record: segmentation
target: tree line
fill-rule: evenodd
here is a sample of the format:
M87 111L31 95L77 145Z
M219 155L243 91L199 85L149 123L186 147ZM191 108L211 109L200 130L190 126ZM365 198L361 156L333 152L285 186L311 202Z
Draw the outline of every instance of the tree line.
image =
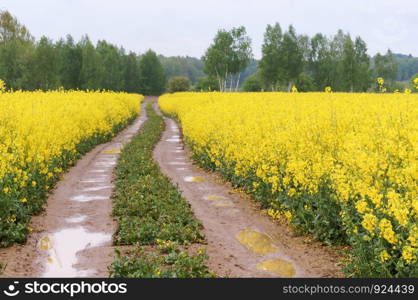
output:
M262 47L262 57L258 64L257 71L246 79L242 88L247 91L290 91L293 85L301 91L322 91L327 87L332 87L333 91L356 92L372 91L378 89L374 78L381 77L385 78L388 91L403 88L396 80L398 72L398 63L390 49L383 56L379 53L373 57L368 56L366 42L359 37L352 38L349 34L339 30L334 36L328 37L320 33L312 37L297 34L294 26L289 26L287 30L283 31L279 23L267 26ZM219 30L210 46L202 58L205 73L218 82L218 89L222 91L237 90L238 84L232 89L232 83L235 79L239 83L240 75L252 59L251 38L246 34L245 27L238 27L229 31Z
M54 42L44 36L37 42L27 28L19 23L9 12L4 11L0 13L0 78L5 81L7 87L11 89L36 90L51 90L60 88L69 89L125 91L131 93L140 93L148 95L158 95L164 92L166 81L164 69L156 53L150 50L141 56L133 52L127 52L124 48L116 46L103 40L99 41L94 45L86 34L77 43L70 34L65 38Z
M284 31L278 23L266 27L262 49L262 59L255 60L252 52L251 39L243 26L217 32L212 42L201 59L190 57L165 57L150 50L142 55L130 51L102 40L94 44L86 35L76 42L71 35L54 42L46 37L36 41L27 28L7 11L0 11L0 77L10 89L37 90L49 90L58 88L92 90L102 89L154 95L158 95L166 91L176 91L180 89L193 89L197 91L219 90L224 91L289 91L293 85L300 91L322 91L329 86L335 91L357 92L377 91L376 77L384 77L388 92L404 88L405 83L418 72L417 58L392 53L389 49L384 55L379 53L372 57L367 54L367 44L359 37L352 38L349 34L340 30L334 35L329 37L319 33L312 37L297 34L294 27L290 26Z

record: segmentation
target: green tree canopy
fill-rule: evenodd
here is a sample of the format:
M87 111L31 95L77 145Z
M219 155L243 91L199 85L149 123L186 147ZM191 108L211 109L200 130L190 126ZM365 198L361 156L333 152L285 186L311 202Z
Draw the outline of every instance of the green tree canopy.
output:
M283 37L281 28L278 22L274 26L268 25L264 34L264 42L262 46L262 57L259 64L260 71L260 75L265 84L269 90L273 91L277 91L279 83L283 76L283 72L281 64L281 45Z
M162 65L155 52L149 49L141 58L139 63L140 77L140 90L142 94L147 95L158 95L162 94L165 90L165 86L166 80L164 70Z
M228 84L231 92L233 85L233 81L236 80L235 89L238 89L240 78L240 73L246 68L252 57L251 41L246 32L245 27L238 27L229 31L223 30L219 30L216 35L213 42L207 50L205 54L202 58L204 65L204 71L208 76L217 78L219 86L221 91L226 91Z
M168 85L168 92L172 93L177 92L182 92L189 91L191 86L190 82L188 78L183 76L176 76L178 77L173 77L169 80Z

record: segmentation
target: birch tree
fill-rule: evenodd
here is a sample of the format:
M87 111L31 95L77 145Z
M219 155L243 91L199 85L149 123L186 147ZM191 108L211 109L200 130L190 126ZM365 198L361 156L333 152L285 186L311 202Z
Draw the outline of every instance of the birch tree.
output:
M235 90L238 90L240 78L240 73L245 70L252 57L251 41L246 32L245 27L237 27L239 28L234 28L230 31L223 30L219 30L216 35L213 42L207 50L205 54L202 58L205 73L209 76L215 77L217 80L219 85L220 91L225 92L229 82L229 91L233 91L233 86L234 78L236 81Z

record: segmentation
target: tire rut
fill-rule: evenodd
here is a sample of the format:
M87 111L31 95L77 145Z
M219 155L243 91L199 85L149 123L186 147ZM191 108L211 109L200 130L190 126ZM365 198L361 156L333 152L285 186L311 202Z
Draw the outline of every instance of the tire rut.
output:
M108 277L107 267L113 260L112 236L116 229L116 225L111 215L112 208L113 172L121 149L138 131L146 119L144 104L142 104L141 115L130 125L113 138L110 142L99 145L85 155L64 175L63 180L59 181L49 197L45 209L40 215L32 217L31 226L32 230L25 245L17 245L4 249L0 249L0 261L8 263L1 277Z
M278 224L260 210L258 205L246 195L233 189L229 183L225 183L217 174L207 172L198 167L190 158L191 154L189 149L183 144L181 130L176 122L169 118L165 118L166 127L161 140L154 150L153 156L158 163L163 173L170 178L179 188L184 196L190 204L195 215L202 223L204 227L203 231L207 240L208 265L218 276L225 277L343 277L339 264L340 256L334 248L324 246L317 242L309 241L305 237L295 236L287 224ZM156 98L153 108L161 115Z

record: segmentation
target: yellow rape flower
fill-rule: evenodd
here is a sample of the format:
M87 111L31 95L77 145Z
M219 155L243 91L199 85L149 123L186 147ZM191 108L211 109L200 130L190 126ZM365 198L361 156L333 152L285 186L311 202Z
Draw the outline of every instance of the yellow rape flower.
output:
M379 224L379 228L381 232L381 236L387 241L392 244L394 244L398 242L398 240L396 236L394 231L391 223L388 219L385 218L381 220Z
M387 261L390 257L390 256L386 250L385 250L381 252L379 256L380 260L383 262Z
M370 213L366 213L363 218L362 225L368 232L371 232L376 228L377 220L376 216Z
M415 261L416 261L417 258L416 253L417 255L417 250L410 246L404 246L402 250L402 257L406 262L410 264L411 263Z

